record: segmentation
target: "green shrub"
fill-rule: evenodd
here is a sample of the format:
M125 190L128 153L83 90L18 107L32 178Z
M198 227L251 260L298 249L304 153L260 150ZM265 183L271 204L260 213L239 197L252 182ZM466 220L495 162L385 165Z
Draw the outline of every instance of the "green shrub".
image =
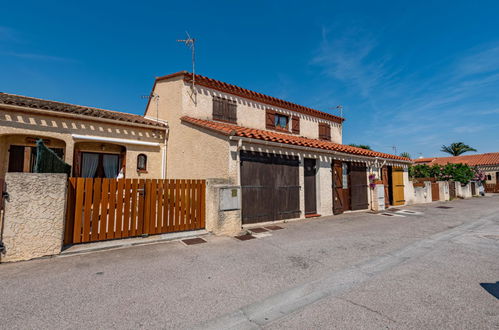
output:
M474 169L467 165L463 164L448 164L444 166L436 165L431 166L424 164L418 164L409 168L409 173L410 177L415 178L436 178L439 180L451 180L460 182L466 184L475 177L476 173Z

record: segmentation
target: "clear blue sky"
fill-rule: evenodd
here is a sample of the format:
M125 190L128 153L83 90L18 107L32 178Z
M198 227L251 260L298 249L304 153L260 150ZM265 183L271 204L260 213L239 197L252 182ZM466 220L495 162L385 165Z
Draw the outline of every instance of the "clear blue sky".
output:
M344 143L365 143L380 151L393 152L391 146L396 145L398 153L408 151L413 157L442 155L440 145L458 141L468 143L482 152L499 151L499 3L495 1L323 1L294 2L289 1L171 1L3 1L0 25L0 91L142 114L146 103L140 96L149 94L155 77L182 70L190 70L190 52L174 40L184 37L187 29L197 40L197 67L200 74L325 111L342 103L345 109Z

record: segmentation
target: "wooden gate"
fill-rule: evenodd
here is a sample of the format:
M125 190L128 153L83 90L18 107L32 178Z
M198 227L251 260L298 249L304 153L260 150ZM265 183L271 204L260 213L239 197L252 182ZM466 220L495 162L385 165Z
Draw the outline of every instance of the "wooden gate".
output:
M340 214L344 212L344 203L343 188L342 161L334 161L332 165L333 179L333 214Z
M440 199L439 193L440 191L438 182L433 182L431 183L432 193L432 201L439 201Z
M405 203L404 191L403 174L403 168L399 167L392 167L392 179L393 201L393 206L402 205Z
M145 179L117 179L69 178L65 236L64 243L71 244L164 233L198 229L205 228L205 180L167 180Z
M364 210L369 208L368 195L368 184L367 169L364 164L350 163L350 190L351 210Z
M499 193L499 184L485 184L485 188L484 186L485 192L490 193Z
M451 200L456 198L456 186L454 181L450 181L448 182L449 186L449 196Z
M242 196L242 224L248 224L262 222L296 218L300 217L300 201L299 193L300 189L299 180L299 159L295 156L290 156L278 155L245 151L241 151L240 158L241 160L240 169Z

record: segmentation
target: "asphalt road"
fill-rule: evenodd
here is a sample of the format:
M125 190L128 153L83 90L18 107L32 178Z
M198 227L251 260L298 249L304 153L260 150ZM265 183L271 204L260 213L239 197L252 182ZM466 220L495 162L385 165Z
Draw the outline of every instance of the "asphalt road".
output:
M493 196L401 208L415 213L395 213L391 216L357 213L286 223L283 230L273 231L257 239L242 241L227 237L206 236L207 243L187 246L180 242L170 242L17 263L0 265L0 329L78 329L89 328L110 329L165 328L258 329L436 329L499 329L499 299L499 268L499 196ZM436 206L448 206L452 208L443 209Z

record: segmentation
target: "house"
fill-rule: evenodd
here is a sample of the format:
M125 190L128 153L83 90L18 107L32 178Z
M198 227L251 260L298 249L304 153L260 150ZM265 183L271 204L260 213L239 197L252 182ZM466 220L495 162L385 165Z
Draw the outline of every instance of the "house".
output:
M499 184L499 152L494 153L489 153L470 155L465 155L445 157L423 158L413 160L416 164L439 165L445 165L449 163L454 164L460 163L475 167L484 172L486 176L486 184Z
M40 99L4 93L0 93L0 179L4 177L6 172L33 172L35 160L35 141L40 139L61 158L72 167L72 177L116 177L120 175L129 178L159 178L164 176L165 139L167 134L167 127L165 123L144 118L143 116Z
M240 185L242 192L242 223L247 224L285 219L337 214L350 210L365 210L370 207L371 199L368 175L373 172L386 183L385 198L388 205L404 205L405 188L408 184L408 166L412 160L398 156L342 145L342 134L343 118L213 79L183 71L165 76L156 78L145 113L145 118L157 118L168 123L169 128L166 155L166 177L171 178L189 178L193 179L226 178L233 184Z

